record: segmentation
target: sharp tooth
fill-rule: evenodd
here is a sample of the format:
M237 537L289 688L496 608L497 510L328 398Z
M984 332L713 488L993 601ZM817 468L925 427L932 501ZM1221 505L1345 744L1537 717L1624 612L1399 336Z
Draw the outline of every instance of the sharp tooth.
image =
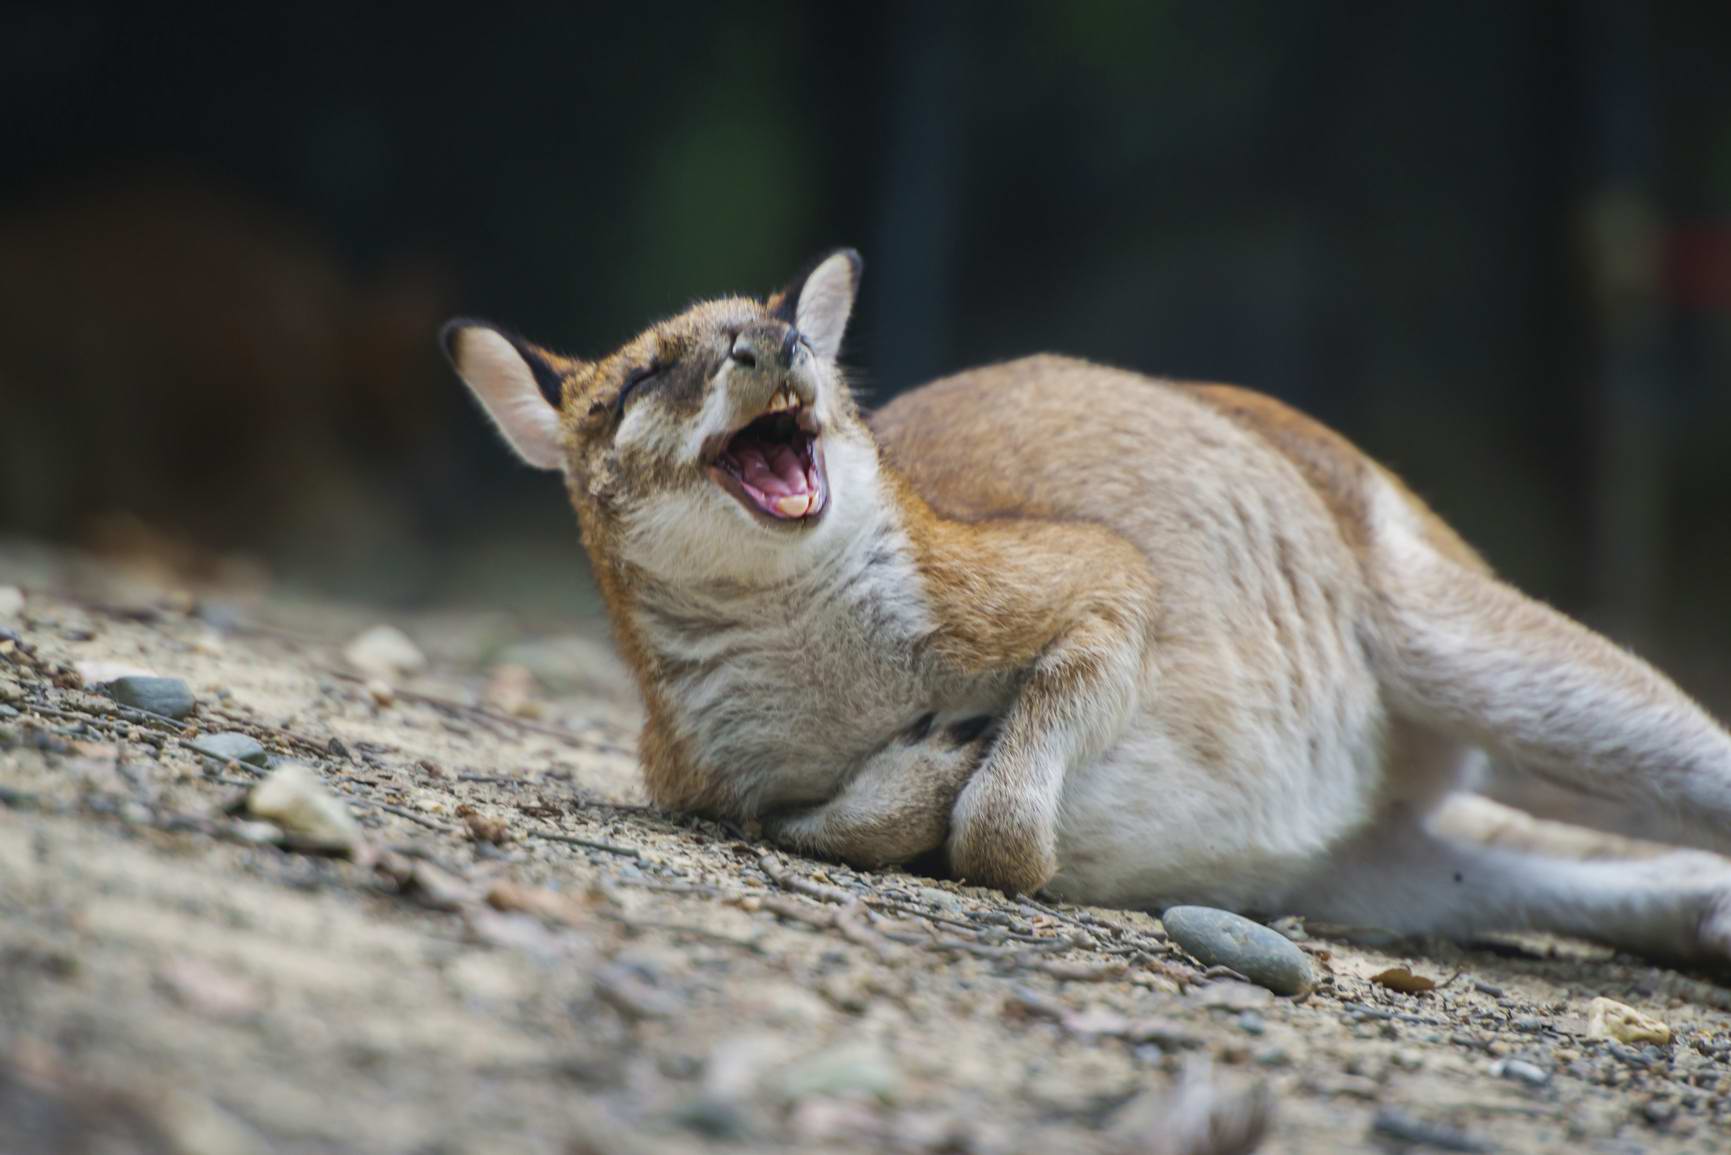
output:
M810 505L810 495L806 494L784 496L777 501L776 507L781 514L788 517L799 517L804 516Z

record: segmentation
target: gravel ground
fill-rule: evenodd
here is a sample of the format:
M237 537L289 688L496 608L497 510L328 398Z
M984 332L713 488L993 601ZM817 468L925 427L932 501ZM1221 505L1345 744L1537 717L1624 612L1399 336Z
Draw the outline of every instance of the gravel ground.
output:
M549 642L494 614L448 612L393 620L417 645L344 651L382 616L349 606L217 596L132 584L58 554L0 550L0 611L0 1152L634 1152L638 1151L1155 1152L1184 1150L1177 1134L1198 1111L1226 1130L1273 1106L1263 1151L1457 1150L1461 1151L1731 1151L1731 991L1579 944L1509 938L1470 949L1283 923L1321 977L1308 996L1284 999L1189 958L1147 913L1053 906L901 872L867 873L768 851L744 832L647 808L636 783L632 698L592 623ZM294 822L264 823L246 809L256 783L292 760L359 823L335 853L285 849ZM179 722L123 708L93 687L125 672L183 678L198 706ZM1589 1001L1603 996L1669 1024L1670 1045L1629 1045L1588 1035ZM216 733L248 734L265 749L267 766L207 757L191 744Z

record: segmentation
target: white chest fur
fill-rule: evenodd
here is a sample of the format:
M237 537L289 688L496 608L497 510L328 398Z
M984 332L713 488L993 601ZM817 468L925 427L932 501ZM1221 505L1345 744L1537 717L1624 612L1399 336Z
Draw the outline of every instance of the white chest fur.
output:
M646 591L635 612L637 624L657 663L671 723L700 763L723 778L746 813L768 806L818 802L833 795L861 759L918 718L939 692L925 646L933 628L905 537L894 525L884 521L849 536L803 571L765 588L744 590L734 583L712 589L659 587Z

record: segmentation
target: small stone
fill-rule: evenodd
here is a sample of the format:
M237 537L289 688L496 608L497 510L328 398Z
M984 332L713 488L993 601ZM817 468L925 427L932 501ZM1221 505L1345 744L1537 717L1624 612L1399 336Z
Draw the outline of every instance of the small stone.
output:
M1252 1056L1253 1062L1260 1066L1271 1068L1283 1068L1292 1065L1292 1057L1286 1049L1277 1045L1270 1045L1259 1049Z
M25 602L24 594L18 587L7 585L0 585L0 620L10 620L15 619L21 615Z
M1542 1068L1520 1059L1500 1059L1490 1065L1490 1074L1494 1077L1508 1079L1525 1083L1531 1086L1543 1086L1550 1081L1550 1073Z
M343 803L327 790L314 772L298 764L286 762L253 788L247 797L246 810L254 817L273 821L283 828L290 845L298 849L352 855L361 842L361 830Z
M1254 1012L1247 1011L1240 1015L1237 1021L1238 1028L1245 1033L1254 1036L1260 1036L1265 1033L1266 1025L1262 1017Z
M338 737L332 736L326 744L326 751L333 757L345 759L350 759L350 752L344 743Z
M1425 1059L1422 1053L1415 1050L1403 1048L1395 1051L1390 1057L1393 1064L1403 1070L1414 1071L1421 1069L1424 1065Z
M366 691L375 705L381 708L387 708L394 704L396 695L393 687L388 682L381 679L371 679L366 684Z
M918 900L941 911L948 912L960 912L964 905L958 896L948 891L933 887L917 886L911 889Z
M231 760L262 767L268 764L268 753L260 743L248 735L235 732L223 732L201 736L187 743L190 748L200 753L225 762Z
M426 659L418 647L403 632L392 626L381 624L369 629L354 639L344 650L344 657L357 671L372 678L397 678L417 672L425 667Z
M227 834L235 841L251 845L276 845L285 840L285 832L273 823L261 821L236 821L227 828Z
M745 1138L752 1130L751 1118L747 1108L739 1103L706 1095L699 1095L674 1112L672 1118L678 1124L706 1138L729 1141Z
M1416 1118L1394 1108L1383 1108L1377 1112L1372 1125L1372 1133L1402 1145L1414 1145L1452 1152L1480 1153L1492 1150L1489 1144L1453 1127Z
M254 984L211 961L193 956L180 956L163 965L157 975L158 984L180 1004L200 1013L219 1019L241 1019L257 1011L263 1002L262 993Z
M464 823L470 837L477 842L484 842L496 845L502 845L510 840L511 834L507 821L503 818L472 812L464 816Z
M778 1080L777 1088L782 1098L795 1102L812 1095L855 1096L874 1097L883 1100L893 1099L900 1087L900 1074L886 1052L879 1046L869 1043L846 1043L804 1058L784 1070Z
M118 678L101 687L117 702L126 706L174 719L182 719L191 714L196 706L196 700L186 682L180 678L133 675Z
M1608 998L1599 997L1593 999L1589 1005L1588 1036L1596 1038L1609 1038L1625 1044L1652 1044L1665 1047L1672 1041L1672 1032L1667 1024L1629 1006Z
M401 883L402 892L431 909L445 911L457 911L475 899L475 888L454 875L424 860L414 860L405 881Z
M543 716L544 710L537 698L538 688L534 674L524 666L508 663L502 663L492 668L482 694L482 704L509 716L533 719Z
M1181 906L1168 909L1161 918L1169 937L1206 966L1225 966L1278 995L1300 995L1310 990L1316 981L1306 954L1280 933L1231 912L1201 906Z
M1642 1108L1642 1113L1649 1123L1661 1128L1668 1126L1677 1117L1677 1105L1671 1102L1654 1098L1645 1103Z

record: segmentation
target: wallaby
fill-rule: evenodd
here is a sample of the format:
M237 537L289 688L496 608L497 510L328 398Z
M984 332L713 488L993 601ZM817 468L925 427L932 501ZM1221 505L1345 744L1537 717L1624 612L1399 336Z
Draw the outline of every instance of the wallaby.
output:
M1633 831L1701 850L1731 850L1731 737L1665 677L1596 634L1511 588L1394 476L1337 434L1271 398L1225 385L1181 385L1073 359L1043 355L960 373L905 394L867 420L836 362L861 270L857 253L837 251L773 296L703 302L594 362L562 357L481 322L452 321L442 336L455 368L526 463L563 472L598 583L648 709L640 748L650 796L665 806L755 820L779 843L865 865L894 863L943 847L958 878L1094 904L1160 909L1179 901L1456 936L1483 929L1535 928L1591 938L1652 957L1731 962L1731 862L1684 850L1636 863L1569 861L1448 839L1428 821L1442 801L1486 772L1525 774L1619 803Z

